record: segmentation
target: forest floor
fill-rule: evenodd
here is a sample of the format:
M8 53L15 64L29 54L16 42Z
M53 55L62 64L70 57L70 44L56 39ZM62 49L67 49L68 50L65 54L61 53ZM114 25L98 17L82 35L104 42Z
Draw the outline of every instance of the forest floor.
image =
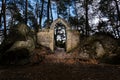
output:
M51 54L46 56L46 59L42 62L38 64L32 64L17 66L0 66L0 80L120 80L120 65L101 64L96 64L78 63L74 63L76 62L72 59L71 58L69 54L66 54L64 50L60 48L55 51L55 54ZM66 59L68 60L63 60Z

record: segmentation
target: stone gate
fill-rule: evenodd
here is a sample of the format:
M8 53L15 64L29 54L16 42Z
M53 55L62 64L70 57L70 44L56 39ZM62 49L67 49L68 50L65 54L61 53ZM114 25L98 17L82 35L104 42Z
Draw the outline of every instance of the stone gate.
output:
M70 51L78 46L80 41L78 40L80 40L79 37L80 35L78 31L74 30L73 31L67 21L66 21L63 19L59 18L54 21L53 22L50 27L50 29L48 29L40 30L37 34L37 43L44 46L48 47L54 52L55 47L54 34L55 31L54 30L55 27L58 27L54 25L58 24L56 23L62 23L66 28L66 44L65 42L66 46L66 52L70 52Z

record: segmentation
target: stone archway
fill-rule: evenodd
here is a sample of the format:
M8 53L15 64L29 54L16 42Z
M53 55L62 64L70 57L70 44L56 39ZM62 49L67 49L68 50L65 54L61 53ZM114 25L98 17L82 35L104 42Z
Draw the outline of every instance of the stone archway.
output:
M67 35L66 42L66 52L68 52L75 48L75 46L76 48L79 43L79 32L78 32L75 30L71 30L70 26L67 21L66 21L63 19L59 18L54 21L53 22L50 27L50 29L48 29L42 30L38 32L37 37L38 44L40 44L44 46L49 47L53 52L55 48L54 33L55 32L54 29L56 26L54 26L58 23L61 23L65 26L66 30L66 37Z
M53 31L53 34L55 33L55 30L54 30L56 26L57 28L56 24L60 23L65 26L66 38L65 47L65 51L67 51L67 31L70 30L70 25L66 22L68 21L63 20L65 19L59 18L57 19L51 24L50 29L51 30ZM53 43L53 49L55 49L55 40ZM56 36L53 35L53 36L54 37Z
M65 25L67 31L68 30L70 29L70 24L69 26L68 22L61 18L59 18L54 21L53 22L50 27L50 29L54 29L55 25L58 23L63 23L61 24Z

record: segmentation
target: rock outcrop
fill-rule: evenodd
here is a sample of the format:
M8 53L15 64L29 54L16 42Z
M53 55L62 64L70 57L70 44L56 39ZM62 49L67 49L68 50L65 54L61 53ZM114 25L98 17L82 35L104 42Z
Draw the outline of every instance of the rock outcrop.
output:
M1 56L0 61L2 63L12 64L10 63L14 64L18 64L16 63L24 64L30 61L29 60L30 55L32 55L32 52L35 48L35 42L33 37L35 36L33 35L32 34L32 33L29 27L24 24L20 23L12 27L11 28L8 35L4 40L2 44L0 49L2 50L0 53Z
M81 37L80 44L80 46L71 52L74 54L78 53L76 54L78 54L77 57L83 60L92 60L90 59L96 60L101 63L114 63L112 64L116 63L120 63L119 61L120 59L120 51L119 40L117 41L118 40L108 33L97 33L93 35L88 37Z

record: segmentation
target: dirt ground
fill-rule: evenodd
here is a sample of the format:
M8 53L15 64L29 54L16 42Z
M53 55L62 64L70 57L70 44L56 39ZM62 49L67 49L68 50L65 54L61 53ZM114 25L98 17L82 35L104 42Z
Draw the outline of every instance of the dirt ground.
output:
M0 80L120 80L120 65L101 64L97 64L79 63L75 63L75 62L71 57L70 55L65 53L64 50L58 49L56 53L55 51L56 54L47 55L45 60L42 62L38 64L33 64L14 66L0 66Z
M120 65L114 65L98 64L76 64L72 65L59 63L59 64L42 63L40 64L33 65L19 66L8 66L0 67L0 80L120 80Z

